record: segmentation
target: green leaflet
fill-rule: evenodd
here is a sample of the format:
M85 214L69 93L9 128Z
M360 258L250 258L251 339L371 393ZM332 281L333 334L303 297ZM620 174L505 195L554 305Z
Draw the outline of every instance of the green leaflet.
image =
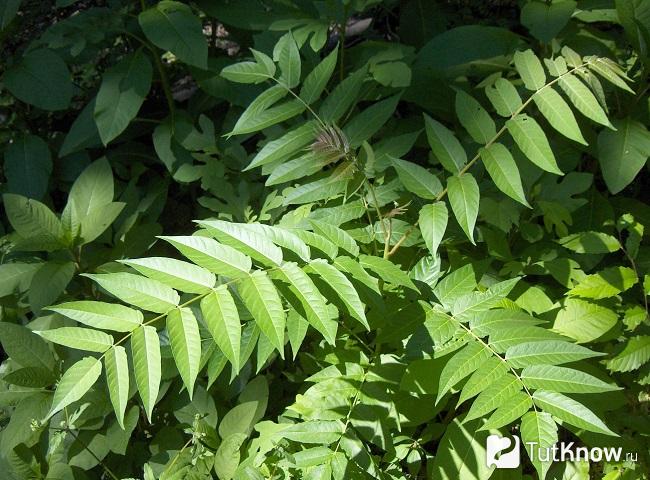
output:
M537 92L533 97L535 103L542 114L553 128L566 137L584 145L588 145L586 141L583 137L574 115L571 109L563 98L551 87L547 87Z
M557 331L565 335L574 339L579 343L584 343L595 340L603 335L616 325L617 319L617 314L611 310L600 305L576 298L568 298L563 303L562 309L557 314L553 327Z
M241 327L239 315L237 308L231 295L226 285L221 285L201 300L201 310L203 314L203 318L212 336L220 349L232 364L234 370L238 372L240 367L239 362L240 357Z
M205 221L196 221L201 226L207 228L210 233L220 242L230 246L249 256L264 265L271 266L279 266L283 258L281 249L275 245L265 236L257 232L250 230L243 225L227 222L220 220L207 220Z
M278 432L278 437L283 438L302 443L329 444L333 443L339 439L344 433L343 425L339 420L333 421L317 420L297 423L289 426Z
M546 461L542 462L537 454L537 449L542 448L542 449L551 447L558 441L557 426L550 413L536 411L532 411L527 413L522 417L521 428L520 427L522 441L539 475L541 480L545 480L546 474L553 461Z
M448 191L449 201L453 212L458 222L472 243L474 243L474 228L478 214L480 194L478 185L473 177L469 172L461 176L448 177Z
M600 299L611 297L629 289L639 281L636 274L630 267L611 267L594 274L586 276L574 287L568 293L569 295L578 296L585 298Z
M597 123L610 127L614 129L605 112L594 95L588 87L579 79L574 75L568 74L561 77L559 81L559 87L563 90L577 110L590 119Z
M437 404L446 393L459 382L479 368L491 355L488 349L477 343L470 343L448 361L440 375L439 384L439 389L436 401Z
M520 375L525 385L531 389L536 389L540 388L555 392L578 393L597 393L611 391L620 389L583 372L569 368L551 365L535 365L524 368Z
M216 279L214 274L201 267L182 261L170 258L160 257L151 257L147 258L123 260L119 262L130 266L142 274L152 279L160 282L180 291L191 293L203 293L210 290L214 286Z
M527 115L523 114L519 114L506 122L506 126L510 134L518 146L528 159L540 168L546 171L562 175L545 133L535 120Z
M304 316L311 325L322 334L329 343L333 345L335 342L338 324L332 317L325 299L318 290L310 278L296 263L290 262L286 262L272 275L278 277L290 285L291 290L298 299L301 306L305 313Z
M309 273L314 273L320 276L334 291L345 305L351 316L361 322L368 331L370 329L365 314L365 306L361 301L356 290L348 278L335 267L321 259L315 259L310 262L305 269Z
M456 94L455 107L456 113L462 125L476 142L484 145L491 141L496 135L496 127L494 121L480 103L471 96L460 89Z
M404 271L400 267L389 260L377 256L361 255L359 258L359 262L360 266L369 270L375 273L383 280L388 283L405 287L418 292L419 290Z
M371 138L390 118L398 105L401 95L398 94L376 103L364 110L359 114L351 119L344 127L344 132L347 136L352 147L358 147L365 141Z
M517 113L522 106L522 101L514 85L509 81L503 78L497 78L494 84L486 86L485 91L486 94L498 114L504 117L511 117Z
M327 96L320 108L319 114L323 121L327 123L336 123L347 111L353 107L356 102L363 83L367 74L367 69L364 67L349 75L335 87L331 94Z
M63 375L58 385L53 397L51 409L47 415L46 420L72 403L82 398L85 393L93 386L101 374L102 368L101 363L98 359L91 357L85 357L70 367Z
M619 436L612 431L591 411L585 406L574 400L559 393L537 390L533 395L533 399L535 404L548 413L566 422L579 428L606 435Z
M149 422L152 423L152 412L157 399L160 386L161 376L161 358L159 338L155 328L150 326L142 326L134 331L131 338L131 346L135 379L145 410Z
M419 216L419 226L426 245L432 255L437 255L438 248L446 230L448 221L448 211L445 202L437 202L432 204L426 205L420 209Z
M498 188L507 195L524 205L530 207L527 201L524 193L518 168L512 156L507 148L502 143L493 143L487 147L481 148L479 151L481 158L488 172Z
M229 277L237 278L247 274L252 267L251 259L246 255L227 245L223 245L213 239L199 236L161 236L160 238L168 242L178 249L181 253L193 262L207 269L212 272Z
M47 309L53 311L91 327L101 329L111 330L121 332L130 332L139 326L143 320L143 316L141 312L122 305L103 302L89 301L77 301L58 304Z
M338 53L338 49L333 49L306 77L301 88L299 96L305 103L310 104L319 99L327 84L337 64Z
M281 37L274 47L273 54L273 60L278 62L281 73L280 81L284 83L289 88L294 88L300 82L301 70L301 62L299 49L291 32L289 32Z
M433 153L443 166L447 170L452 173L458 173L460 169L467 161L467 155L464 149L452 131L448 129L443 125L425 114L424 116L427 138Z
M650 361L650 336L637 336L629 339L621 351L607 362L607 367L610 371L617 372L626 372L635 370Z
M143 309L159 313L164 313L174 308L178 305L180 297L176 291L158 281L137 275L126 273L111 273L107 274L81 274L93 280L112 295L125 302Z
M519 51L514 53L514 63L516 69L523 81L526 88L533 91L538 91L543 88L546 82L546 76L541 62L533 52L532 50L527 50L525 51Z
M442 190L442 186L438 178L423 167L414 163L395 158L390 158L391 163L397 172L400 180L405 188L409 191L422 198L431 200L436 199Z
M0 341L6 354L21 366L41 368L48 371L54 371L55 367L55 360L46 342L39 336L24 326L6 322L0 322Z
M609 253L617 251L622 247L619 242L615 237L601 232L587 231L568 235L559 239L557 242L565 248L577 253L588 253L592 254L601 253Z
M201 340L199 332L198 324L194 315L189 308L177 308L168 313L167 318L167 329L174 359L184 384L191 400L193 396L194 388L194 384L198 375L201 356Z
M308 144L313 141L316 135L316 127L315 122L307 122L303 125L286 133L279 138L268 142L264 146L245 169L248 170L272 163L282 158L287 158L297 152Z
M359 255L359 248L356 242L347 232L336 226L323 221L309 220L309 221L315 233L325 238L341 249L342 249L355 257Z
M481 430L489 430L502 427L511 423L519 419L529 411L533 404L531 397L527 394L520 391L508 397L508 399L498 407L480 429Z
M485 361L476 371L474 371L463 387L458 402L459 405L468 399L472 398L479 394L496 380L501 378L508 372L508 365L499 358L492 356Z
M275 226L270 226L258 223L251 223L249 224L242 224L243 227L270 238L273 243L293 253L305 261L309 261L311 257L311 253L308 245L290 230Z
M60 220L56 216L48 207L38 201L17 195L8 193L3 195L4 205L9 222L19 236L25 240L24 250L42 250L51 251L63 248L65 244L63 227Z
M129 370L127 356L124 347L118 345L113 347L105 354L104 359L106 378L110 398L120 427L124 430L124 416L129 396Z
M247 277L244 277L238 282L237 287L243 302L255 320L260 329L282 356L284 355L284 333L286 320L281 300L275 287L265 272L261 271L255 271Z
M113 346L113 338L106 333L91 329L75 327L62 327L53 330L41 331L35 332L48 341L76 349L101 353L105 352Z
M508 401L523 389L523 385L516 377L508 373L499 378L483 389L471 406L464 421L468 421L482 417L496 409Z
M579 361L585 359L605 355L598 352L594 352L582 346L564 341L547 340L535 342L523 343L511 346L507 349L505 358L511 366L518 368L539 365L554 365Z
M142 12L138 17L139 24L147 38L155 45L164 50L168 50L182 61L190 65L205 69L207 65L208 46L202 31L202 25L200 19L193 14L189 6L179 2L168 0L162 0L153 7Z

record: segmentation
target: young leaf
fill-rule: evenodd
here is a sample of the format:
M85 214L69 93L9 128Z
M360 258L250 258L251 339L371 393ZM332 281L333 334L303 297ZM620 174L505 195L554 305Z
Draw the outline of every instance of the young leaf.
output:
M432 151L435 156L440 162L446 170L452 173L458 173L460 169L467 161L467 155L464 149L452 131L448 129L443 125L425 114L424 116L427 138Z
M593 432L614 436L619 436L611 430L590 410L580 403L560 393L538 390L533 395L533 399L536 405L543 409L546 412L574 426Z
M51 330L41 331L35 332L48 341L76 349L101 353L105 352L113 346L113 338L109 335L103 332L96 330L77 327L62 327Z
M201 20L194 14L188 5L176 1L162 0L153 7L142 12L138 17L138 22L148 40L158 47L173 54L182 61L190 65L203 69L207 69L208 46L204 36Z
M458 222L472 243L474 243L473 233L479 208L479 201L480 197L479 188L473 176L469 172L461 176L448 177L448 194L452 210Z
M213 239L200 236L161 236L160 238L168 242L178 249L183 255L196 264L205 268L212 272L229 277L236 278L247 275L252 267L252 263L250 257L227 245L223 245Z
M551 86L536 93L533 97L535 103L542 114L553 128L566 137L584 145L588 145L583 136L573 113L571 109L563 98Z
M278 271L273 273L289 285L292 292L298 299L306 315L306 319L315 329L319 331L330 344L334 345L335 341L338 324L332 317L325 299L318 290L308 275L293 262L285 262Z
M310 104L319 99L327 84L337 63L338 53L339 49L335 48L315 67L313 71L308 74L303 83L299 96L305 103Z
M167 329L173 356L181 377L191 400L192 400L194 389L194 384L198 375L201 356L201 340L198 325L195 316L189 308L177 308L168 313L167 318Z
M480 103L471 96L460 89L456 94L455 107L456 113L461 123L475 141L480 144L486 144L496 136L496 127L494 121Z
M97 274L82 274L98 283L103 288L112 295L120 300L148 311L160 313L164 313L174 308L178 305L180 299L178 293L169 287L155 280L133 274L120 272L121 273Z
M70 367L63 375L58 385L53 397L51 409L47 415L46 420L72 403L82 398L85 393L93 386L101 374L102 369L101 362L97 359L93 357L85 357Z
M540 168L548 172L561 175L562 173L558 166L552 150L544 132L537 122L531 117L524 114L520 114L506 122L506 127L518 146L528 159Z
M524 193L518 168L509 150L502 143L494 143L487 147L484 147L479 150L480 156L488 172L498 188L507 195L524 205L530 208Z
M355 288L345 275L332 265L321 259L314 259L306 266L306 271L315 273L321 277L334 291L345 305L351 316L356 319L369 330L369 326L365 314L365 308L358 295Z
M419 213L419 226L426 245L433 256L437 255L438 248L447 227L448 219L448 211L445 202L437 202L422 207Z
M129 370L126 351L122 346L116 345L107 352L104 358L106 373L106 382L108 387L110 399L114 409L118 423L123 430L124 428L124 415L129 397Z
M94 328L101 329L111 330L119 332L131 332L143 322L143 316L141 312L122 305L95 301L77 301L59 304L55 306L49 307L47 309L55 312Z
M391 157L390 161L398 174L399 178L403 185L407 190L424 199L435 199L442 190L442 186L438 178L423 167L414 163Z
M142 274L146 276L184 292L201 294L208 291L214 286L216 279L214 274L201 267L182 261L170 258L160 257L151 257L147 258L123 260L119 262L130 266Z
M281 249L275 245L268 238L261 234L251 230L240 224L218 220L207 220L203 221L196 221L199 225L205 228L219 241L236 249L263 264L271 267L280 265L282 261L283 257Z
M106 145L124 131L136 116L149 91L151 85L153 70L149 61L142 49L125 57L117 64L104 73L101 85L96 99L94 111L94 119L102 142Z
M359 248L355 240L345 231L335 226L323 221L309 220L309 221L315 233L325 238L338 247L344 250L355 257L359 255Z
M272 343L282 356L284 355L284 333L286 321L282 302L276 289L272 282L264 271L256 271L246 277L243 277L238 284L238 290L244 304L255 320L260 329Z
M221 285L201 300L201 310L203 314L203 318L213 338L220 349L232 364L235 372L239 372L240 366L239 362L240 356L241 330L240 318L238 311L233 299L226 285Z
M531 49L524 51L517 51L514 55L514 61L515 67L522 79L526 88L530 90L537 91L543 88L546 82L546 77L542 63L533 52Z
M131 338L131 346L135 379L141 399L142 399L147 417L150 423L152 422L152 411L158 396L161 378L161 364L160 343L158 335L155 328L150 326L142 326L134 331Z

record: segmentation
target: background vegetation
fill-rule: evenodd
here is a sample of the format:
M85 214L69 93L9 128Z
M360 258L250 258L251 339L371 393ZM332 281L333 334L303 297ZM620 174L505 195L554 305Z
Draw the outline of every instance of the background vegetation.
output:
M648 318L650 208L648 203L650 2L642 0L527 1L323 0L73 1L0 0L0 138L3 146L0 240L0 341L4 350L0 383L0 471L6 479L415 479L647 479L650 474L649 444L650 325ZM515 434L546 447L560 440L580 446L620 447L638 460L552 463L525 459L518 470L495 470L485 465L485 439L489 433Z

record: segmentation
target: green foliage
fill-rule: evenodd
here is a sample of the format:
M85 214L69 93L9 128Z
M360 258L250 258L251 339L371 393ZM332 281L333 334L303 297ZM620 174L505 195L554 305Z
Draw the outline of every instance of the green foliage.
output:
M650 12L643 1L588 2L527 0L506 8L493 3L383 0L305 1L158 1L90 3L61 0L45 8L28 1L0 0L0 42L7 45L1 80L0 138L5 142L1 191L5 215L0 226L0 342L6 355L0 367L0 470L7 479L365 479L647 479L650 474L648 411L650 372L648 208L646 164L650 151L647 50ZM560 440L582 447L620 447L638 459L555 462L539 457L530 446L551 447ZM501 471L486 463L486 441L489 434L518 435L528 456L517 469Z

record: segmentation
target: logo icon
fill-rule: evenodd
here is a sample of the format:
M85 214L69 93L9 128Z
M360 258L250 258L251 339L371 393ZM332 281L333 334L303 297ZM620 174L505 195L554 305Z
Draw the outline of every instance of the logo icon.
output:
M486 448L486 463L488 468L494 465L499 469L508 469L517 468L520 464L520 440L517 436L507 437L503 437L494 434L487 437Z

